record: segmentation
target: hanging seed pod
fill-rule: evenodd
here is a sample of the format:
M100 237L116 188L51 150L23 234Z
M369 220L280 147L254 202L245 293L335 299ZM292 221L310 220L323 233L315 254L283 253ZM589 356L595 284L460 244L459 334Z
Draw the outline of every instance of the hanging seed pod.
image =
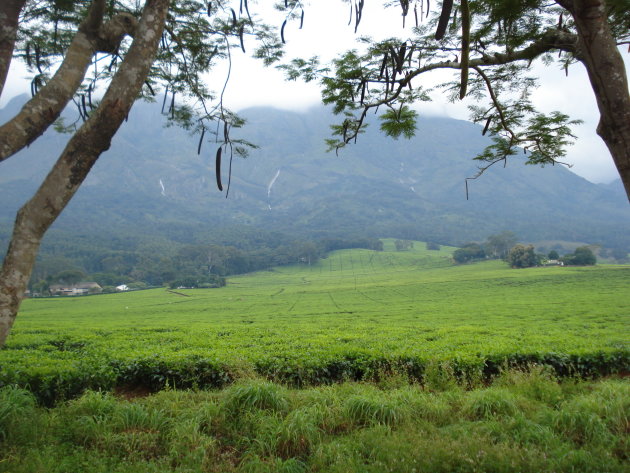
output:
M237 18L235 10L232 8L230 8L232 16L233 27L234 26L236 26L237 22Z
M150 84L148 80L147 81L146 79L145 84L149 90L150 94L153 96L155 96L156 95L154 90Z
M40 74L42 74L43 73L41 68L40 59L40 49L38 44L35 44L35 60L36 66Z
M348 27L351 24L353 16L353 6L351 2L350 4L350 15L348 23Z
M365 96L367 82L362 82L361 95L360 100L360 104L363 105Z
M174 119L175 115L175 91L172 92L172 97L170 106L169 110L171 113L171 118Z
M223 188L221 181L221 163L222 151L222 147L219 147L216 154L215 163L215 170L217 186L220 192L224 189Z
M470 39L470 29L471 21L468 0L462 0L461 3L462 31L462 44L461 67L460 96L460 101L465 97L467 90L469 67Z
M281 29L281 40L283 44L286 44L284 33L285 26L286 26L287 21L286 18L282 24Z
M228 124L226 120L224 123L223 135L224 133L224 141L227 142L229 141L228 130Z
M398 73L402 72L403 65L406 53L406 42L400 46L399 52L398 50L396 69Z
M561 12L559 16L558 24L557 27L558 29L562 28L563 24L563 13Z
M210 16L211 16L212 4L212 2L208 2L207 7L207 15Z
M244 45L244 25L241 25L240 29L239 27L239 35L240 45L243 52L243 53L247 53L246 52Z
M25 52L27 64L29 68L31 67L32 63L30 52L30 44L28 41L26 44L26 48Z
M419 25L418 16L417 8L417 5L414 5L414 13L415 23L416 29Z
M380 72L379 75L379 80L382 78L385 71L386 66L388 58L388 52L385 52L381 66Z
M305 12L304 13L304 9L302 9L301 14L299 30L303 28Z
M453 0L444 0L441 13L435 35L435 40L440 40L444 37L448 24L452 10L453 4Z
M486 122L486 123L482 132L482 137L483 135L484 137L488 130L492 120L492 117L489 117Z
M248 0L244 0L244 4L246 13L248 17L250 23L252 23L252 21L248 6Z
M426 17L424 18L428 18L430 10L430 0L427 0L427 8Z
M165 89L164 95L163 102L161 110L161 113L164 114L164 110L166 101L167 99L169 86L168 83Z
M197 154L199 155L200 153L203 140L205 133L205 125L202 129L202 131L198 145Z
M86 104L86 99L85 94L81 94L81 105L83 116L87 118L88 114Z

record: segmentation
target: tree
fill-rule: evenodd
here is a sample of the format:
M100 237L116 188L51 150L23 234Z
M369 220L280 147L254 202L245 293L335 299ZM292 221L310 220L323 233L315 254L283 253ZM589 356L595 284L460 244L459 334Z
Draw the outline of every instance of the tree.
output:
M593 252L588 246L577 247L573 254L565 255L562 259L563 262L568 265L582 266L589 265L596 265L596 257Z
M507 256L507 261L512 268L526 268L536 266L540 263L540 258L535 252L533 245L529 245L527 246L518 244L511 248Z
M476 243L469 243L458 249L453 253L453 258L455 262L460 263L465 263L470 262L475 260L484 259L486 256L485 252L482 246Z
M433 250L435 251L440 250L441 246L437 243L433 242L427 242L426 245L426 249L429 250Z
M405 251L410 249L414 247L414 242L411 240L404 240L397 239L394 243L397 251Z
M402 0L389 4L402 8L403 22L415 22L414 32L404 39L392 38L381 41L361 39L365 49L348 51L329 65L321 65L318 58L297 59L284 67L289 79L321 80L323 102L333 105L334 112L343 116L343 122L333 127L334 139L329 140L330 147L337 150L354 141L363 130L368 112L381 109L381 130L394 137L413 136L417 112L408 105L430 99L429 89L417 84L434 70L454 70L453 81L441 84L454 100L469 97L478 103L470 107L472 121L484 124L483 134L490 133L493 142L476 159L482 163L475 179L491 166L526 152L528 164L557 164L565 155L565 146L572 141L571 125L577 123L561 112L540 113L532 105L529 96L538 83L529 73L532 62L538 58L546 63L557 62L567 71L575 63L580 63L586 68L598 105L600 120L597 131L609 149L630 198L630 98L624 63L618 47L630 43L630 9L626 0L526 0L444 0L440 9L424 12L430 5L421 0ZM355 27L360 25L363 1L354 10Z
M489 236L484 245L487 256L500 259L505 259L509 251L516 243L518 239L514 233L509 231L505 231L498 234Z
M43 236L72 198L101 154L109 148L112 139L136 100L155 95L160 88L164 91L164 109L173 122L201 135L200 142L211 137L218 141L217 166L219 170L222 152L245 156L249 142L231 139L230 130L243 124L242 120L225 108L221 99L206 88L200 78L220 60L230 60L233 47L243 49L253 39L256 43L255 56L270 64L282 56L280 39L273 29L252 17L246 1L236 10L236 1L204 2L193 0L147 0L140 2L129 0L93 0L89 2L74 0L3 0L0 4L0 94L3 90L12 57L24 60L34 74L31 85L32 97L17 115L0 127L0 162L8 159L35 140L54 123L58 129L72 130L73 134L58 160L33 197L18 211L10 243L0 273L0 348L4 344L13 324ZM56 120L71 100L78 107L79 122L68 125ZM288 18L297 14L298 2L293 1L286 7ZM217 172L217 184L221 190L222 184Z
M555 250L551 250L548 254L547 256L549 260L558 260L560 257L557 251Z

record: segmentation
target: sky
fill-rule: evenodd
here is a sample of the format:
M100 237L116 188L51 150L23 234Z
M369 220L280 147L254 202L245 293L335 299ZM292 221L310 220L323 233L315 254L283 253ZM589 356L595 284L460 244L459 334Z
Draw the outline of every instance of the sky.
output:
M565 162L572 164L571 171L593 182L606 183L618 178L618 174L606 147L595 132L598 120L598 113L595 99L585 70L581 64L571 66L567 78L564 71L557 65L546 66L534 63L534 73L540 77L540 86L533 93L533 103L543 112L558 110L585 123L573 128L579 140L569 148ZM285 29L286 47L286 57L309 57L317 54L325 61L352 47L358 36L367 35L377 38L397 36L403 39L411 35L410 25L413 21L408 18L406 30L402 28L402 21L399 8L382 9L379 2L365 2L363 16L356 35L353 26L348 26L349 5L340 5L339 0L315 0L307 2L303 28L298 30L299 22L288 23ZM234 50L231 76L225 94L225 104L236 111L253 106L270 106L303 112L320 104L319 85L284 81L282 73L272 68L266 68L239 50ZM420 104L417 111L424 116L444 116L464 120L468 118L467 104L473 103L466 100L451 104L438 92L433 95L434 102ZM27 75L22 65L14 61L4 93L0 100L0 108L12 97L21 93L29 93L29 83L23 79ZM228 70L219 66L207 80L216 91L222 87ZM266 9L262 2L256 3L250 2L250 11L265 9L265 17L279 25L284 18ZM622 50L627 72L630 76L630 55ZM449 73L439 72L427 79L438 82Z

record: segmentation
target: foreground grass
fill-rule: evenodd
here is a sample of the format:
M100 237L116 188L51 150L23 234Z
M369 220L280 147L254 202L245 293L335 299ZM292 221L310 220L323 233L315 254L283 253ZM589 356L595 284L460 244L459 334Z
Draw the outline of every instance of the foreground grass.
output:
M630 397L630 383L620 379L558 382L540 367L527 372L512 370L498 377L491 386L469 391L461 389L447 372L437 370L424 386L411 384L401 375L385 377L378 383L350 383L296 390L259 379L242 380L221 391L189 391L167 390L151 396L126 400L106 393L90 392L50 410L39 407L30 393L13 387L0 388L0 472L23 473L84 472L88 473L187 472L401 472L628 472Z
M225 385L244 376L256 375L298 386L373 378L376 372L387 367L405 371L409 376L422 381L428 365L446 363L465 377L488 378L505 364L543 363L553 367L558 374L602 375L630 370L628 345L630 314L627 297L630 266L599 266L588 268L534 268L516 271L497 261L455 267L450 260L451 249L428 251L420 243L411 251L395 252L391 241L386 241L385 251L347 250L336 252L312 266L301 265L232 278L225 289L167 291L163 289L80 298L26 300L5 349L0 350L0 386L14 384L29 388L46 405L78 395L86 389L109 389L117 385L141 385L151 390Z

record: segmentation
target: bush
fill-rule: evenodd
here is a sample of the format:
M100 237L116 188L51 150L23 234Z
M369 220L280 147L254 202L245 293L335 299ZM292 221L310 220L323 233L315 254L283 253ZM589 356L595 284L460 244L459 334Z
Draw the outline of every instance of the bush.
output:
M438 244L434 242L427 242L426 245L426 249L428 250L432 250L437 251L441 249L441 246Z

